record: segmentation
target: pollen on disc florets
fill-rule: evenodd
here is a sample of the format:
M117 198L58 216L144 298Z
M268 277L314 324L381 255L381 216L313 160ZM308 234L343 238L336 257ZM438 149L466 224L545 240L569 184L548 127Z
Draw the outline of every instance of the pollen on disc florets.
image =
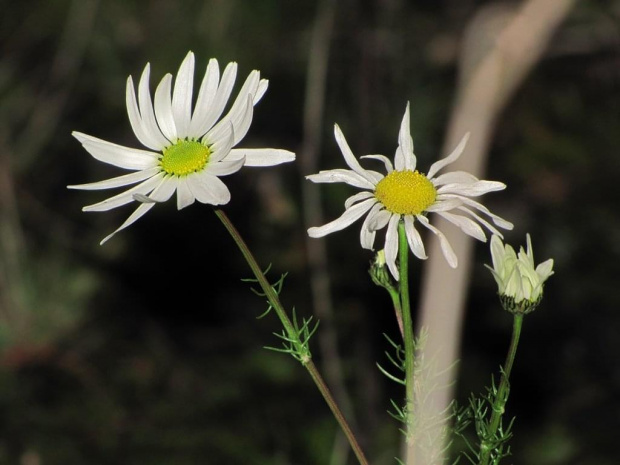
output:
M211 153L208 147L199 142L190 140L181 140L174 144L168 147L163 150L163 156L160 161L160 165L165 172L171 175L181 176L202 170L207 163Z
M390 212L403 215L419 215L435 202L437 191L429 179L418 171L404 170L402 171L392 171L378 183L375 189L375 196Z

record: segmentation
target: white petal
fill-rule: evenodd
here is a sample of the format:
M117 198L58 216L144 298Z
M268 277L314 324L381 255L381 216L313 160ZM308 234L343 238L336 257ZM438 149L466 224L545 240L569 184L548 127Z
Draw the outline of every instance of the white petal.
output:
M503 262L503 258L505 254L504 246L499 236L494 234L491 238L490 244L490 248L492 257L493 269L497 272L502 269Z
M432 165L427 174L427 176L429 179L433 178L436 173L447 165L452 163L458 159L462 153L465 147L471 133L466 133L452 153L443 159L436 162Z
M455 253L447 239L444 234L435 227L429 223L428 219L422 215L419 215L416 217L420 223L421 223L435 234L436 234L439 239L443 254L445 258L448 263L452 268L456 268L458 265L458 260Z
M449 194L444 197L452 197L459 198L463 203L476 209L480 211L489 216L492 220L494 224L501 228L508 230L512 230L514 226L512 223L496 215L491 212L484 206L478 202L474 200L467 197L454 196Z
M142 144L151 149L156 150L160 150L169 143L163 136L156 124L152 127L148 117L149 108L151 115L153 112L152 103L150 103L150 93L148 105L144 101L142 94L142 87L146 86L148 93L149 67L148 63L144 70L139 84L140 102L140 108L139 110L132 78L128 77L126 85L126 103L129 120L135 135Z
M117 233L123 229L131 225L149 211L156 203L142 203L127 219L121 226L112 233L104 238L100 243L101 246Z
M338 169L333 170L329 170L321 171L317 174L306 176L306 179L316 183L334 183L343 182L356 187L374 190L376 186L352 170Z
M210 163L206 166L204 171L209 174L216 176L222 176L231 174L237 172L244 166L244 158L236 160L228 160L228 159L214 163Z
M457 215L447 212L438 212L438 214L450 222L454 224L459 227L462 231L471 236L483 242L486 242L486 236L483 231L478 224L469 218L463 216Z
M128 190L95 204L85 206L82 210L86 212L93 211L106 211L124 205L133 201L134 200L133 195L137 193L145 195L150 193L153 189L159 185L165 174L161 173L146 180L140 184Z
M134 170L143 170L157 166L159 154L143 150L130 148L114 144L88 135L73 131L72 135L79 140L85 149L97 160L122 168Z
M255 105L260 101L267 90L268 88L269 81L266 79L261 79L259 83L259 84L258 88L254 97L253 104Z
M375 231L368 228L369 223L372 219L377 211L383 207L380 203L376 203L370 210L363 223L361 228L360 235L360 242L363 249L373 250L374 240L376 235Z
M194 203L195 198L187 184L187 176L179 177L177 189L177 209L180 210Z
M394 214L390 218L386 234L385 245L385 256L387 265L394 278L399 282L399 271L396 265L396 258L398 254L399 246L398 223L399 225L400 215Z
M382 155L367 155L359 157L365 159L363 158L375 159L383 162L385 166L387 172L389 173L394 170L394 168L391 161L386 156Z
M226 132L220 132L218 138L209 145L211 151L210 160L212 162L220 161L228 156L233 145L235 137L232 123L228 122L227 128ZM207 143L208 135L203 138L203 143Z
M392 213L387 210L382 210L377 212L369 223L369 229L376 231L381 229L385 227L388 223L391 217L392 217Z
M210 144L221 138L230 131L230 125L234 128L235 135L233 145L236 145L246 134L252 119L253 112L252 101L252 96L246 93L244 105L240 105L241 97L238 98L233 109L212 128L205 136L203 140Z
M371 209L371 208L377 201L373 198L354 205L348 209L337 219L320 227L312 227L307 230L310 237L317 238L322 237L328 234L344 229L362 216Z
M431 206L427 207L425 211L429 212L433 212L448 211L456 208L462 205L464 203L460 199L456 198L448 198L444 199L440 196L438 196L435 202Z
M437 194L454 194L472 197L473 196L480 196L490 192L502 190L506 188L505 184L500 182L494 181L481 180L474 183L466 184L459 183L447 184L437 189Z
M375 185L385 176L378 173L363 169L352 152L344 136L338 125L336 123L334 130L336 141L348 166L355 172Z
M147 63L140 80L138 92L139 107L143 125L156 146L155 150L160 151L170 143L162 133L156 121L150 90L150 80L149 75L150 71L150 67Z
M66 186L71 189L90 190L98 190L107 189L131 185L149 178L155 175L160 171L159 167L152 168L120 176L97 182L78 185Z
M399 134L399 146L402 152L401 153L404 159L404 169L409 170L415 170L416 164L416 158L413 152L413 141L410 132L410 105L408 101L406 108L406 110L401 123Z
M221 115L230 96L236 78L237 68L237 64L233 62L228 64L224 71L223 75L210 108L207 108L202 116L200 123L196 125L195 133L203 135L209 131Z
M163 203L170 199L176 190L178 182L178 177L176 176L169 175L163 178L161 183L149 196L149 198L158 203Z
M470 209L466 207L458 207L458 210L465 212L477 220L481 224L487 228L491 233L500 237L503 238L503 235L494 227L490 223Z
M197 139L203 136L205 132L201 132L205 120L209 113L217 92L220 73L217 59L211 59L208 64L205 74L200 87L194 111L192 117L188 133L188 137Z
M190 125L191 117L191 112L193 89L193 83L195 59L193 53L189 52L183 61L180 67L175 80L174 90L172 98L172 110L178 138L183 138L187 137Z
M295 160L295 153L286 150L267 148L260 148L256 149L232 149L226 159L229 160L245 158L245 166L256 167L274 166L280 164L290 162Z
M223 205L228 203L231 198L230 192L225 184L217 177L203 171L195 176L191 176L192 180L196 176L199 185L203 186L207 190L211 193L216 203L208 202L217 205ZM194 183L189 186L193 189Z
M438 186L446 184L450 184L461 183L467 184L474 183L479 181L479 179L473 175L467 172L463 171L455 171L443 174L433 179L432 182L434 186Z
M171 94L171 90L172 74L166 74L158 86L155 93L154 109L158 124L162 132L167 139L174 143L178 138L172 109Z
M418 258L423 260L427 259L423 242L419 233L414 225L414 218L410 215L406 215L404 218L405 222L405 226L406 234L409 246L413 254Z
M346 200L344 205L346 210L354 204L362 200L364 200L374 196L374 194L370 192L366 191L364 191L356 194L350 197Z
M545 281L555 272L552 271L554 262L553 259L549 259L544 262L540 264L536 267L536 273L539 275L541 283Z

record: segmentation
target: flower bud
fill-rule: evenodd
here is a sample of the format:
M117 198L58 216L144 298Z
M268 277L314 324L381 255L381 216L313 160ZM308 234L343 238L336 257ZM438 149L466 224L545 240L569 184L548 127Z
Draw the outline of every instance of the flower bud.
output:
M384 288L389 291L396 290L396 288L386 265L386 260L384 250L382 249L377 252L373 261L370 267L369 272L371 278L376 285Z
M504 245L498 235L493 235L491 239L491 251L493 268L486 265L492 273L498 285L498 292L503 308L512 313L529 313L535 309L542 299L544 282L553 274L553 260L549 259L535 267L530 235L527 233L527 252L521 247L518 255L510 245Z

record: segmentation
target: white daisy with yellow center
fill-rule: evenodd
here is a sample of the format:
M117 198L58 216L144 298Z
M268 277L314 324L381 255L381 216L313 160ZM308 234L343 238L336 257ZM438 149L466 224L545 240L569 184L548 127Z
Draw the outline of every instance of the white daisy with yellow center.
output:
M269 148L253 149L233 149L247 133L253 117L253 106L260 101L268 86L268 81L260 78L260 72L255 70L250 73L228 113L220 119L231 93L236 78L237 63L228 63L221 77L217 59L210 59L194 105L192 105L195 58L190 51L180 66L172 89L172 74L166 74L158 86L152 102L149 82L150 64L146 65L139 82L137 98L131 76L127 79L126 102L130 123L137 138L149 151L117 145L79 132L72 133L96 160L135 172L95 183L67 186L72 189L95 190L114 188L137 184L132 188L98 203L84 207L82 211L106 211L139 200L141 204L116 231L103 239L102 244L119 231L131 225L159 202L166 202L176 191L178 210L185 208L196 200L204 204L221 205L228 203L231 197L228 188L218 177L236 172L243 166L271 166L295 160L295 154L289 151Z
M362 168L352 152L339 127L335 124L335 138L347 164L351 170L343 169L326 170L306 177L311 181L319 183L343 182L365 190L348 198L345 203L345 212L337 219L320 227L313 227L308 230L309 236L317 238L345 228L366 214L361 230L360 239L362 247L372 251L377 230L387 227L385 243L385 260L392 275L398 280L399 276L396 260L398 253L398 223L403 220L410 249L417 258L427 259L423 240L414 225L416 220L439 237L444 257L454 269L458 263L457 257L443 233L430 223L426 215L432 212L436 213L457 226L469 235L486 243L486 236L480 225L501 237L499 231L478 213L484 214L497 226L504 229L512 229L513 225L494 214L472 198L491 192L505 189L506 185L500 182L481 180L466 172L457 171L435 176L441 169L457 160L463 151L469 136L465 135L454 151L447 157L434 163L426 175L416 170L416 158L413 152L413 143L410 133L410 111L407 103L399 134L399 144L395 154L394 164L384 155L369 155L361 157L379 160L385 165L387 175Z

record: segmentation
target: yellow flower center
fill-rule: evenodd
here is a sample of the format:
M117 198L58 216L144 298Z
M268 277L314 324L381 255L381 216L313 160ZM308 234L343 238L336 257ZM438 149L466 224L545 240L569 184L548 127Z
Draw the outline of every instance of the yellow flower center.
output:
M429 179L417 171L406 170L402 171L392 171L377 184L375 191L375 196L390 212L403 215L417 215L421 213L434 203L437 195L437 191Z
M196 141L186 140L181 140L173 145L163 150L163 156L160 162L162 169L167 173L171 175L181 176L202 170L207 163L211 152L208 147Z

